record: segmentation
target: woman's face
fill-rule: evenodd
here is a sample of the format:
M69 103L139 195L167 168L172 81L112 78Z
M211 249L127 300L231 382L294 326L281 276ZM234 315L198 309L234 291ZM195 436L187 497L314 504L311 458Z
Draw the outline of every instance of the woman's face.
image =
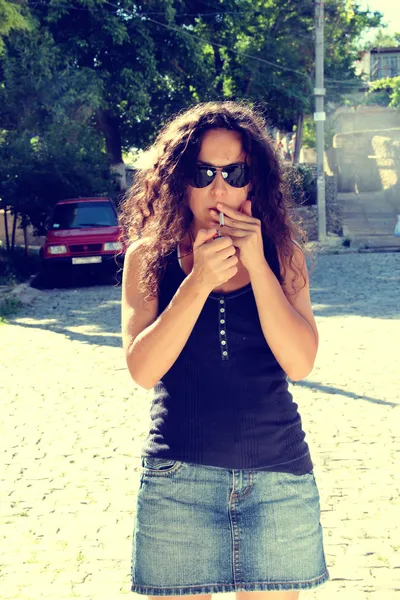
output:
M222 202L236 210L240 210L243 204L247 199L250 184L240 188L233 187L225 181L219 170L214 179L206 188L196 188L189 185L188 190L189 205L194 217L193 225L196 231L203 227L207 228L215 226L215 222L211 219L210 210L215 209L217 202ZM196 162L211 166L221 167L236 163L246 162L246 154L243 150L240 133L230 130L222 129L211 129L204 134L201 145L200 151Z

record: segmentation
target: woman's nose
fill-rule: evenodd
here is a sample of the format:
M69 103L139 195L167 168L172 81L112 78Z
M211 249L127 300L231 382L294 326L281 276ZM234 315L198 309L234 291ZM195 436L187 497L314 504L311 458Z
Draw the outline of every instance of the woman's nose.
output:
M227 185L225 181L222 176L222 172L218 171L212 184L212 188L211 192L216 196L222 196L226 191L226 187Z

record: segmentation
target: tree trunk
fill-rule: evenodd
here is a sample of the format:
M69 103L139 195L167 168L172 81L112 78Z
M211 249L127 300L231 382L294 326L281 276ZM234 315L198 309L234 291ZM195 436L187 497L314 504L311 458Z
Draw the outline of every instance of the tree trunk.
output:
M294 153L294 162L297 163L299 162L300 153L302 146L303 141L304 121L304 115L303 113L299 115L297 124L296 135L296 141Z
M26 225L23 229L24 240L24 244L25 252L24 251L25 257L28 257L28 242L27 233L27 229Z
M18 216L19 215L15 212L13 216L12 238L11 241L11 252L13 252L15 248L15 242L16 228Z
M8 217L7 206L8 205L4 204L4 226L6 238L6 242L7 252L10 252L10 243L8 225Z
M122 156L122 145L119 127L119 119L113 115L109 110L99 109L96 112L97 119L99 126L105 137L106 143L106 148L110 162L110 170L114 173L118 173L118 184L121 191L125 191L127 187L125 165Z

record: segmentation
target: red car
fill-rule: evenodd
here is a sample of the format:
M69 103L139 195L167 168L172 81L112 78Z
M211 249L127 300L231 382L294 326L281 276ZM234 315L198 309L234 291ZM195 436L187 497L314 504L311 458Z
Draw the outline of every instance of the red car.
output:
M122 264L126 249L125 245L120 239L121 229L118 224L117 212L114 204L109 197L94 197L92 198L77 198L60 201L55 206L50 221L44 244L40 251L44 272L50 276L56 276L66 268L73 271L89 268L111 273L119 270Z

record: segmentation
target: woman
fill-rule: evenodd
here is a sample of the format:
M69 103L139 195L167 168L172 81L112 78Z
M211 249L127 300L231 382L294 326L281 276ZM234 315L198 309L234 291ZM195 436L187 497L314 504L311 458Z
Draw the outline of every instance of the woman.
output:
M249 598L297 600L300 590L315 587L329 579L324 556L318 491L297 405L288 390L287 376L296 381L311 373L318 346L318 334L310 303L308 274L300 243L302 230L290 220L288 195L281 177L280 163L261 117L244 105L228 102L199 104L171 121L159 135L152 150L150 163L137 179L123 206L122 223L132 242L126 254L122 294L122 331L128 369L135 383L153 391L150 429L144 446L133 539L132 566L132 591L152 597L192 595L210 600L212 593L236 591L237 600Z

